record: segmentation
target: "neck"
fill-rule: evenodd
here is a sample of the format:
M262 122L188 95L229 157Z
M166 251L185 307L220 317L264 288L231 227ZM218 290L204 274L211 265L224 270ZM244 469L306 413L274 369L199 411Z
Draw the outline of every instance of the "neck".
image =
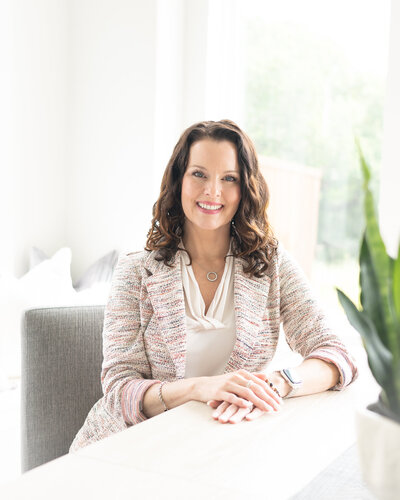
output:
M224 259L229 250L230 238L230 229L229 224L227 227L217 231L196 230L194 231L190 226L185 225L183 240L183 244L193 260L198 262L209 263L217 262Z

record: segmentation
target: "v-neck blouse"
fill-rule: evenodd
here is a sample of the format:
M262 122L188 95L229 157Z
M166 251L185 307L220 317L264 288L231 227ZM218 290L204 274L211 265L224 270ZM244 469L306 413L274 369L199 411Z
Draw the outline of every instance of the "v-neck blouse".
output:
M234 306L234 256L227 257L222 277L208 310L205 315L205 304L191 265L189 265L189 258L186 252L180 252L180 265L185 299L187 343L185 378L201 376L208 376L222 374L232 352L236 339L236 328Z

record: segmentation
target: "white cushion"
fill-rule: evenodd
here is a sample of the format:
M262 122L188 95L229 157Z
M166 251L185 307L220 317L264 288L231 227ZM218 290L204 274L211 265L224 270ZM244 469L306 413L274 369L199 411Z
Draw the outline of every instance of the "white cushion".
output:
M54 254L52 258L43 261L19 279L9 274L0 276L0 316L1 320L0 327L0 384L7 377L20 376L20 340L21 322L23 311L30 308L71 305L75 303L77 292L73 289L70 270L71 260L71 250L67 248L62 248Z

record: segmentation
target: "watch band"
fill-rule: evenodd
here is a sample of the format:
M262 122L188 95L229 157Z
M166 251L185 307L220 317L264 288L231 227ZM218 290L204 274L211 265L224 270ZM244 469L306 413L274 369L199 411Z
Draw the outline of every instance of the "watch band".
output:
M303 384L303 380L300 377L295 369L290 368L286 368L281 370L280 371L281 376L285 379L291 388L289 392L285 397L285 398L292 397L294 396Z

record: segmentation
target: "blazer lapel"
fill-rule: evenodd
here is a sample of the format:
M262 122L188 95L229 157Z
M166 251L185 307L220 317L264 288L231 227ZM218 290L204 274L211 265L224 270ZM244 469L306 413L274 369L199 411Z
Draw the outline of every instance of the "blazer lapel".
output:
M150 275L144 278L144 285L146 286L151 303L160 328L160 333L167 346L176 369L176 374L177 378L184 378L186 362L186 326L185 305L183 288L179 263L179 250L176 255L173 267L168 267L162 262L155 261L153 253L149 255L145 263L145 268Z
M244 261L236 257L235 262L234 289L234 302L236 321L236 341L231 355L225 369L225 373L243 368L251 357L254 344L259 333L262 328L262 320L266 310L269 289L271 280L267 275L261 278L251 277L243 272L243 265Z

